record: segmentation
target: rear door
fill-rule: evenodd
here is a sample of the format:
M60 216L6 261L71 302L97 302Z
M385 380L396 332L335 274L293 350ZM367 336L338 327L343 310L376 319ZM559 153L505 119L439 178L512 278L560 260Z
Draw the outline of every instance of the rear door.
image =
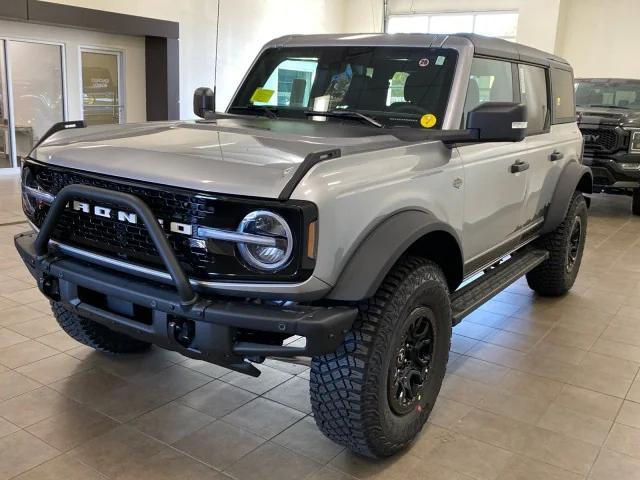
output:
M496 143L492 142L458 146L465 170L465 188L464 213L465 219L462 238L465 255L465 268L468 273L503 255L519 238L522 228L522 214L526 192L528 172L524 165L521 142L512 142ZM513 102L517 100L518 90L515 66L509 61L485 58L474 58L472 65L470 78L465 105L463 122L466 122L466 113L485 101L506 102Z
M528 125L527 136L523 142L523 157L530 164L525 205L523 211L523 225L529 228L529 233L534 233L542 223L547 209L550 204L561 173L567 162L580 156L581 148L581 137L575 121L575 107L573 95L573 81L571 72L567 70L547 69L539 66L527 65L518 65L521 101L527 105L528 115Z

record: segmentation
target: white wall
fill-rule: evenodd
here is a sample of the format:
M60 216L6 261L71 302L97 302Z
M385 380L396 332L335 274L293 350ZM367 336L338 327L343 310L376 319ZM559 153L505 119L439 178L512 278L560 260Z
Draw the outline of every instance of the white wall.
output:
M224 110L253 60L263 45L271 39L289 34L333 33L343 31L344 7L343 0L221 0L219 53L217 85L217 110Z
M640 37L640 0L617 0L613 1L591 0L563 0L562 11L559 27L559 35L557 53L567 59L573 65L576 76L591 77L609 77L640 78L640 60L636 51Z
M125 101L125 116L128 122L146 121L145 53L144 38L136 37L111 35L94 32L0 20L0 37L19 39L27 39L63 43L65 48L67 94L68 119L81 119L82 109L81 91L82 92L80 57L80 47L93 47L98 46L122 51L125 63L124 70L127 89Z
M383 0L344 0L344 16L342 29L344 32L359 33L382 32L384 28Z

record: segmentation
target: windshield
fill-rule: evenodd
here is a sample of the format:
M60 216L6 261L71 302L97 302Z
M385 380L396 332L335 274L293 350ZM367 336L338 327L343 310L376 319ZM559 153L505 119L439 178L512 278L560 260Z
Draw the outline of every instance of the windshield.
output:
M576 102L577 106L586 107L594 107L598 106L622 108L640 109L640 80L617 80L613 79L599 80L591 79L589 80L578 80L575 82L576 94Z
M366 115L367 124L374 124L371 119L385 127L441 128L457 60L457 52L453 49L393 47L293 47L266 50L257 61L229 108L230 113L242 113L305 119L312 121L362 121L362 117L351 113ZM312 112L340 112L340 115L327 116L308 115Z

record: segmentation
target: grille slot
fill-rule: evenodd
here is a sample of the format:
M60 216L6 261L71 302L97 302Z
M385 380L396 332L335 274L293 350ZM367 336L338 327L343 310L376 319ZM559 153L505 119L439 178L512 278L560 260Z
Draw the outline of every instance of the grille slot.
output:
M593 129L586 128L581 129L585 142L585 150L598 151L604 151L611 152L617 149L619 144L619 136L616 130L603 128L599 129Z

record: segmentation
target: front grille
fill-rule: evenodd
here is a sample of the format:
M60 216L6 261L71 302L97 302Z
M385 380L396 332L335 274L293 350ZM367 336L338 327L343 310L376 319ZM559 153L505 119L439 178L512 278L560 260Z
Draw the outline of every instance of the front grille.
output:
M29 163L39 187L55 195L65 186L72 184L88 185L115 191L131 194L143 200L161 222L162 226L178 260L189 276L200 279L213 280L225 277L240 280L262 280L265 274L255 271L241 261L234 244L169 232L169 225L174 222L192 226L195 235L197 225L234 230L245 215L255 209L268 207L269 201L207 195L187 190L127 181L59 168ZM142 222L135 224L117 220L114 212L110 219L67 208L61 216L52 237L59 242L141 265L164 270L164 266L152 241ZM303 219L298 206L284 206L280 203L272 208L288 221L296 238L301 238ZM309 275L301 270L299 263L293 262L276 274L269 275L270 280L296 280ZM46 216L49 207L43 204L30 219L39 227ZM118 205L100 202L101 207L110 208L112 212L129 210ZM78 201L96 205L88 199L77 198ZM294 245L294 260L296 252L301 245Z
M615 129L611 128L602 128L598 129L586 128L580 128L585 142L585 150L611 152L615 151L618 147L620 140L619 135Z

